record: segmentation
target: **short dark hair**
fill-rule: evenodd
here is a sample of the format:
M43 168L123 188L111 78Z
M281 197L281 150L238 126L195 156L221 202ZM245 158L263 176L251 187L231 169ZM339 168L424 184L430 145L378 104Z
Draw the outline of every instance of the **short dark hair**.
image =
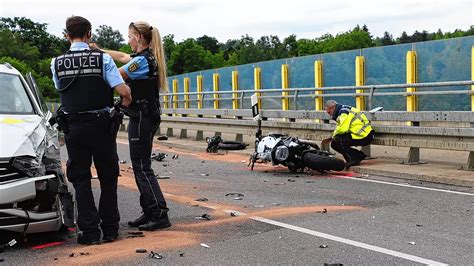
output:
M66 21L66 30L68 35L72 38L81 38L85 36L90 30L91 32L91 23L86 19L80 16L70 16Z

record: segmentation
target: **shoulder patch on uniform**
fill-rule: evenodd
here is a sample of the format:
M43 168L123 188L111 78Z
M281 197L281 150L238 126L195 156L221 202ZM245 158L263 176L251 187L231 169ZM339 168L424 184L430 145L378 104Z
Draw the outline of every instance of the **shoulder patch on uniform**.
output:
M139 67L139 65L138 64L134 62L135 63L130 64L128 68L128 70L129 72L133 72L137 70Z

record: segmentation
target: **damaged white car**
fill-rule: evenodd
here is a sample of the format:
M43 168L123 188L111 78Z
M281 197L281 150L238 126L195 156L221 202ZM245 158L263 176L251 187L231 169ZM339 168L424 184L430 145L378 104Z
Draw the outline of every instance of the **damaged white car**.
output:
M74 206L72 196L68 189L61 165L60 148L58 138L58 131L47 122L52 115L48 110L33 77L29 74L24 78L17 70L7 63L0 64L0 235L2 230L24 233L35 233L53 231L58 231L63 225L69 227L74 226Z

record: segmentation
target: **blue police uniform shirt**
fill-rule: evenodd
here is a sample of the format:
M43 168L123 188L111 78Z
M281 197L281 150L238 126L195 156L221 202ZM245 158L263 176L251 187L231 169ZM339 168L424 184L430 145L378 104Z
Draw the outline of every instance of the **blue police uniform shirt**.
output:
M104 52L103 57L103 75L104 79L108 84L112 88L117 87L116 86L124 83L124 81L120 74L116 65L110 55ZM89 44L82 42L75 42L71 44L70 49L72 51L76 51L85 50L89 49ZM51 70L53 74L53 80L56 88L59 89L59 80L55 72L55 58L53 58L51 62Z
M129 77L129 78L133 80L140 79L147 79L148 77L149 71L149 67L148 62L145 57L140 55L140 56L133 57L131 61L128 62L128 63L121 67L124 71Z

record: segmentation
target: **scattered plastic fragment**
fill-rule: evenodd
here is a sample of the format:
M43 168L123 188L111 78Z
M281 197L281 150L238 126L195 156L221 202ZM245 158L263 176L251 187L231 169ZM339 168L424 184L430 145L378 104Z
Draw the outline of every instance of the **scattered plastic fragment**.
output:
M282 204L280 203L272 203L273 206L280 206Z
M143 235L143 232L141 231L128 231L128 234L131 235Z
M200 216L194 218L196 219L201 220L211 220L211 216L208 214L206 213Z
M239 193L235 192L231 192L233 193L228 193L224 196L233 196L240 197L244 197L244 194Z
M202 243L199 245L206 248L210 248L210 246L204 243Z
M168 155L164 153L160 153L160 151L158 154L152 153L151 157L150 158L150 159L158 161L163 161L163 159L165 159Z
M420 224L416 224L417 227L422 227L424 225Z
M343 264L339 263L324 263L324 266L343 266Z
M142 248L138 248L140 249L136 249L136 253L147 253L147 250Z
M320 248L326 248L329 246L327 245L323 244L318 247Z
M80 252L80 255L87 256L91 254L88 252Z
M263 180L263 182L269 182L269 180L265 180L267 179Z
M121 164L125 164L128 162L125 160L120 160L119 163Z
M286 181L291 182L296 182L296 180L294 179L289 179Z
M156 179L168 179L171 177L169 176L164 176L156 175Z
M54 242L45 244L32 247L33 250L43 249L44 248L60 245L64 243L64 241L59 241L61 242Z
M199 201L204 202L209 200L206 198L199 198L194 200L195 201Z
M200 176L209 176L209 174L200 174Z
M255 208L263 208L266 206L262 205L254 205Z
M247 163L247 161L246 160L242 160L241 163Z
M236 212L230 212L230 215L233 217L237 217L238 215L238 213Z
M413 241L408 243L411 245L415 245L415 242Z
M313 181L304 181L307 183L316 183Z
M150 251L149 258L158 259L162 259L163 257L164 256L160 254L153 251Z
M161 136L157 137L157 140L168 140L168 137L166 136Z
M68 256L70 257L74 257L75 255L75 253L72 253Z
M17 243L16 239L12 239L12 240L5 244L1 245L0 246L0 253L4 251L6 248L14 246L16 243L17 245Z
M202 160L201 163L205 163L205 160Z
M172 156L172 159L178 159L179 158L179 154L176 154Z
M322 213L327 213L328 212L326 208L325 207L322 211Z
M180 253L179 255L180 257L184 257L184 254L186 253Z

